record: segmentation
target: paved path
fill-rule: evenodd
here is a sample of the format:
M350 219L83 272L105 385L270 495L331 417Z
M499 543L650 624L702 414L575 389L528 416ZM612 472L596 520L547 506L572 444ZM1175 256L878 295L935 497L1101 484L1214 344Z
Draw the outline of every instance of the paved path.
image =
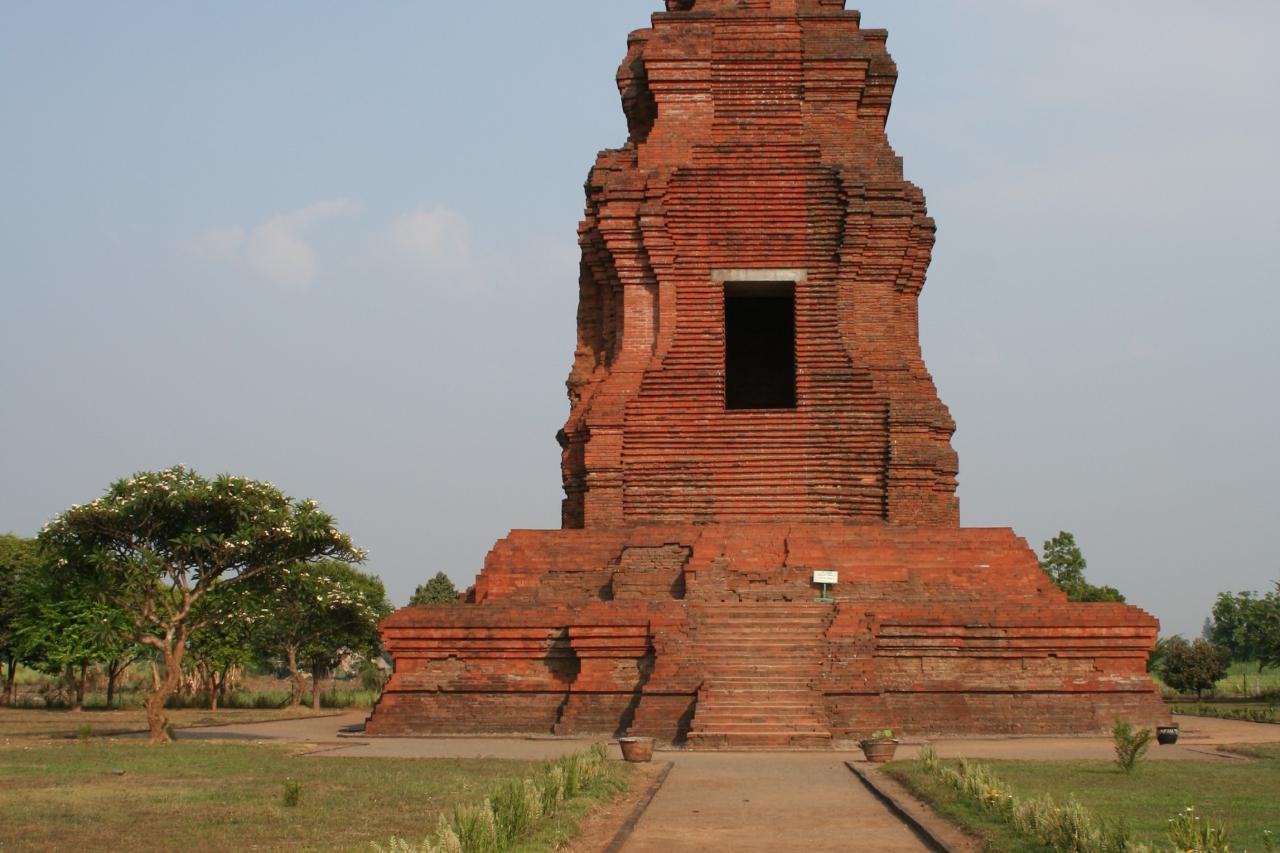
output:
M182 729L177 732L178 739L239 740L271 740L315 744L317 754L339 757L449 758L500 758L520 760L543 760L586 750L598 739L537 737L444 737L422 738L366 738L359 736L368 712L353 712L330 716L270 722ZM616 744L610 746L614 757L621 758L618 748Z
M775 851L901 853L928 850L919 839L867 790L842 762L855 756L836 753L676 753L660 753L659 758L674 760L674 768L623 847L621 853L680 853L698 851Z

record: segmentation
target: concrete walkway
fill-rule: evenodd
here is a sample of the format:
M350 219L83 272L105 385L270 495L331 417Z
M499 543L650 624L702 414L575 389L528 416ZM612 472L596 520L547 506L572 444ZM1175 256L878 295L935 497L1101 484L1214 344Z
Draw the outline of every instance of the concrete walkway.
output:
M179 739L276 741L313 744L316 748L315 754L338 757L441 758L496 758L533 761L553 758L586 750L598 739L584 738L524 737L365 738L360 735L368 712L350 712L337 715L270 722L180 729L175 736ZM610 746L614 757L621 758L618 748L616 744Z
M487 757L537 760L580 751L589 747L595 738L499 737L363 738L360 733L367 713L360 711L322 717L293 719L273 722L181 729L178 738L293 741L332 746L332 754L356 757L404 757L447 758ZM945 737L928 740L944 758L957 757L1018 760L1110 760L1115 756L1110 736L1033 737L991 737ZM1177 746L1151 748L1148 757L1158 760L1228 760L1216 748L1227 743L1280 743L1280 726L1219 719L1178 716L1182 732ZM899 750L899 757L913 757L925 740L909 739ZM687 756L722 755L717 753L688 753L676 751L660 753L662 758L680 761ZM843 758L860 758L855 746L849 745L850 756L836 753L794 754L830 756L836 764Z
M836 753L748 753L674 752L658 756L674 761L675 767L622 848L622 853L681 853L697 851L843 851L881 851L891 853L929 849L869 791L842 763L855 756Z

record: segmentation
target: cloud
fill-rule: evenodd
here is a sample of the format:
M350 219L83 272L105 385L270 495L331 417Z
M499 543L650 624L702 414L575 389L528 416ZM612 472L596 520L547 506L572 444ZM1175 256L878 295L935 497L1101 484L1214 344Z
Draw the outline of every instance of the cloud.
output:
M304 237L307 229L320 222L355 210L357 206L345 199L333 199L274 216L251 229L239 225L210 227L191 240L191 250L196 256L242 265L262 277L287 287L304 288L318 275L318 264L314 249Z
M392 245L420 271L430 276L447 274L455 276L471 272L470 228L464 216L438 203L429 209L420 207L395 219L388 228L388 236Z

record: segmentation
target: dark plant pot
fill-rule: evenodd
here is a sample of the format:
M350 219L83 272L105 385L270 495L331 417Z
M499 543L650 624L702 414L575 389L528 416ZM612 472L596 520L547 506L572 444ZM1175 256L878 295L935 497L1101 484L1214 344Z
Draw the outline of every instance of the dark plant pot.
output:
M897 740L882 738L862 740L860 745L867 760L872 763L886 763L892 760L898 744Z
M626 761L634 763L643 763L651 761L654 749L655 739L650 737L626 737L618 739L623 757Z
M1176 744L1179 736L1179 728L1176 724L1171 726L1157 726L1156 733L1157 740L1160 745L1171 745Z

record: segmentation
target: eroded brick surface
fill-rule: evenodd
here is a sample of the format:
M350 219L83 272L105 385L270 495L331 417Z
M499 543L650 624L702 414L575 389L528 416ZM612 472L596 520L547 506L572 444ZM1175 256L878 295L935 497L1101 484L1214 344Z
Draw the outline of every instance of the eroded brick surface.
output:
M839 0L670 0L650 28L633 34L618 79L631 136L624 148L602 152L587 181L576 355L568 384L572 412L562 435L563 531L514 531L492 549L466 605L399 610L382 627L396 670L368 725L372 734L487 732L635 733L706 746L813 747L887 727L911 732L1070 732L1102 729L1119 717L1150 724L1167 718L1144 666L1159 626L1148 613L1120 604L1071 604L1050 585L1027 544L1008 530L959 529L951 420L921 359L916 309L935 237L922 192L907 182L883 131L897 74L880 30L865 30ZM795 296L795 408L730 410L725 401L725 283L785 280ZM811 577L815 569L840 571L834 604L816 603Z

